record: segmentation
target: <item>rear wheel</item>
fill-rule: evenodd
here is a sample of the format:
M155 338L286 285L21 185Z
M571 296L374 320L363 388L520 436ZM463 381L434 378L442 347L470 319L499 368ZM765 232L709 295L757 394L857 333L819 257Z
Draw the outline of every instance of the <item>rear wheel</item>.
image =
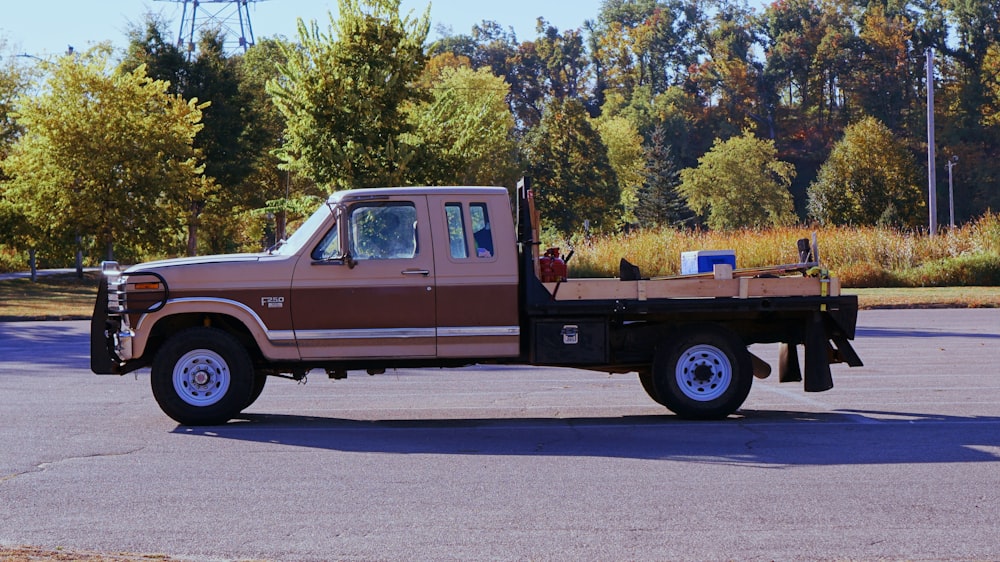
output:
M643 388L650 398L659 404L664 405L657 394L653 371L649 369L638 370L638 377Z
M745 401L752 383L752 364L750 354L737 336L721 327L711 326L700 326L689 330L682 336L664 346L658 351L654 360L653 379L656 395L655 399L680 416L692 419L717 419L726 417L736 411Z
M155 356L151 372L151 385L154 396L164 413L182 425L213 425L225 423L247 406L254 391L254 373L249 355L236 339L228 333L214 328L198 327L180 332L168 340Z

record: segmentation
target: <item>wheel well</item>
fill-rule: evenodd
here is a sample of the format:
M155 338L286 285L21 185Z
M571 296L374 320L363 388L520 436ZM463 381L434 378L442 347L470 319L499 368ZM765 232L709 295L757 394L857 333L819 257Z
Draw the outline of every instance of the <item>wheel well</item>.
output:
M637 363L646 363L651 362L658 349L663 346L668 346L679 337L700 329L718 329L726 331L743 342L744 346L749 345L749 341L740 330L738 326L728 322L651 322L643 324L636 324L625 327L618 331L613 342L614 350L618 359L624 361L631 360Z
M234 336L247 351L255 362L261 359L263 355L253 336L247 327L237 319L229 315L214 313L187 313L173 315L159 320L154 326L149 338L144 355L150 358L154 357L159 349L172 335L189 328L201 326L217 328Z

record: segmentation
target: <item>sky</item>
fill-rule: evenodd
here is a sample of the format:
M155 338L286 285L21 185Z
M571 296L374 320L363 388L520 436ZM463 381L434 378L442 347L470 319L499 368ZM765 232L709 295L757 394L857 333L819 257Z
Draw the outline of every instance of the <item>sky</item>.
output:
M125 48L128 25L142 23L145 13L154 12L170 22L170 38L176 37L180 31L182 2L170 0L0 0L0 48L5 41L7 47L0 50L0 55L14 52L43 58L64 53L71 44L79 52L99 42L109 40L118 48ZM579 28L586 19L596 19L602 0L505 0L489 2L470 0L432 0L430 40L440 37L435 28L440 24L450 27L453 33L469 33L473 25L483 20L493 20L504 26L513 26L519 40L534 39L536 18L541 16L561 30ZM327 12L337 13L337 0L255 0L248 6L255 39L278 35L296 39L296 19L316 20L325 31L328 21ZM428 4L428 0L402 0L402 11L421 15ZM202 0L202 6L207 8L212 0ZM214 9L226 8L225 4L215 4Z

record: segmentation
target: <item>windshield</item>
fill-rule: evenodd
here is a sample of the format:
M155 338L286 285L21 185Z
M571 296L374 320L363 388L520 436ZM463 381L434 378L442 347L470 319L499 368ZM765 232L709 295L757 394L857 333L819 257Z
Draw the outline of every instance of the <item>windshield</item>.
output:
M289 255L296 254L331 215L332 213L328 205L324 204L308 219L286 240L271 252L272 254L283 255Z

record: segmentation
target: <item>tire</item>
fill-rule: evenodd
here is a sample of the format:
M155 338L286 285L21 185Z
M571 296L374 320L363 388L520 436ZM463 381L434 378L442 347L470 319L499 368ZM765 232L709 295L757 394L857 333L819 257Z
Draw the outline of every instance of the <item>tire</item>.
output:
M244 407L244 409L250 407L259 397L264 389L268 379L268 377L266 373L259 371L255 371L254 376L252 391L247 403Z
M225 423L247 406L254 390L254 371L248 353L232 335L214 328L198 327L180 332L168 340L154 357L151 373L151 385L154 396L164 413L182 425L216 425Z
M752 383L752 365L750 355L742 341L729 331L717 326L697 326L686 330L683 335L663 346L657 352L653 367L653 380L658 401L679 416L688 419L722 419L735 412L745 401Z
M656 402L662 405L665 405L660 399L656 389L653 371L649 369L638 370L638 378L643 388L649 397Z

